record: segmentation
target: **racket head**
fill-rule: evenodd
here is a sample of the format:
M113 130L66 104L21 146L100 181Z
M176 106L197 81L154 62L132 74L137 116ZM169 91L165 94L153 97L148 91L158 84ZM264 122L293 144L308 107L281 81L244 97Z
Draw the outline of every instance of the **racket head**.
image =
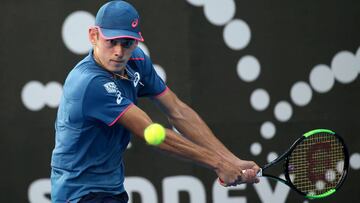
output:
M326 197L336 192L342 185L348 173L349 157L347 148L343 139L339 135L332 131L327 129L315 129L304 134L300 139L296 141L286 159L285 166L285 177L289 185L298 192L309 199L317 199Z

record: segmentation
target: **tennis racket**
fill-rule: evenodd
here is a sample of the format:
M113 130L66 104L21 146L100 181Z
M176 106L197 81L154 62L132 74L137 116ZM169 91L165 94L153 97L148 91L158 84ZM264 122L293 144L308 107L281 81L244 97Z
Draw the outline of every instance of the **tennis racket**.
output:
M267 177L282 182L308 199L317 199L326 197L336 192L342 185L347 175L349 162L349 157L347 149L343 139L339 135L332 131L327 129L316 129L306 133L301 137L295 141L293 145L283 154L271 162L263 166L257 174L258 177ZM280 163L283 162L283 172L285 179L272 175L266 173L266 170L271 167ZM219 178L220 184L224 185L223 181Z

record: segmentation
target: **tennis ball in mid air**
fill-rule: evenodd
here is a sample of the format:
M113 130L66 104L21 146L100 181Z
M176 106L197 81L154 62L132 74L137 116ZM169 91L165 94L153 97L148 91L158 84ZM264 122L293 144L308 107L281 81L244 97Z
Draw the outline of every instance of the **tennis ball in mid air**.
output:
M164 140L166 136L166 132L164 127L160 124L156 123L154 123L145 128L144 133L144 137L147 143L151 145L160 145Z

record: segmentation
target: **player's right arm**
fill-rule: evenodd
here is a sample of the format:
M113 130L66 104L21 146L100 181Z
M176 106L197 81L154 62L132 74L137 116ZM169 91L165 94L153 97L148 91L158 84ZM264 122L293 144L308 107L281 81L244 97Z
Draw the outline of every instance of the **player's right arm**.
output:
M205 166L214 170L220 178L224 181L226 185L234 184L238 181L242 175L242 171L234 164L223 159L217 154L206 148L196 144L185 138L179 135L170 129L166 129L166 138L163 143L158 146L161 149L177 156L188 159ZM119 118L118 123L126 128L134 135L144 140L144 134L143 136L144 129L152 123L152 121L148 115L134 104Z

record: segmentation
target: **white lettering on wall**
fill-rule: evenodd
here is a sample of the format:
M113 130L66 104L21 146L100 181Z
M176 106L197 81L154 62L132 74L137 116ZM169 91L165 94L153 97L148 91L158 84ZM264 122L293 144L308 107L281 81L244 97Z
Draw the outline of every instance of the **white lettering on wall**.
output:
M51 190L51 186L50 179L47 179L43 178L45 179L40 179L33 181L30 185L28 189L28 198L30 203L51 203L51 201L44 195L49 194L50 194Z
M273 191L269 182L269 179L265 178L261 178L260 183L256 184L254 184L255 191L256 191L262 203L285 203L286 199L288 196L290 189L289 187L282 183L278 181L277 182L274 190Z
M171 176L173 177L168 177L164 178L162 185L163 191L163 201L166 203L180 203L179 192L182 191L186 191L189 195L190 199L190 203L206 203L206 195L205 188L201 181L199 179L192 176Z
M275 188L273 189L270 184L269 179L262 177L260 183L252 185L243 184L233 187L224 187L219 184L217 180L214 181L212 188L212 195L213 203L247 203L247 196L229 196L229 191L240 190L244 192L248 186L253 186L258 196L262 203L285 203L286 200L289 194L290 188L281 182L277 182ZM206 198L206 188L201 181L201 180L193 176L171 176L169 177L165 177L162 182L162 195L164 203L180 203L180 199L179 196L180 192L187 192L189 195L190 203L204 203L208 202ZM133 203L133 194L135 193L139 194L142 203L159 203L156 187L147 179L143 177L126 177L124 185L129 195L129 203ZM28 198L30 203L51 203L50 199L45 195L51 194L51 186L50 179L38 179L31 183L28 190Z
M142 203L158 203L158 199L155 187L154 186L150 181L143 177L126 177L124 182L125 188L127 192L129 195L129 203L133 202L132 193L137 193L140 195Z
M212 192L213 200L214 203L246 203L247 201L246 197L229 197L229 191L232 190L245 190L247 185L245 184L238 185L233 187L224 187L220 185L217 179L216 179L213 184Z

